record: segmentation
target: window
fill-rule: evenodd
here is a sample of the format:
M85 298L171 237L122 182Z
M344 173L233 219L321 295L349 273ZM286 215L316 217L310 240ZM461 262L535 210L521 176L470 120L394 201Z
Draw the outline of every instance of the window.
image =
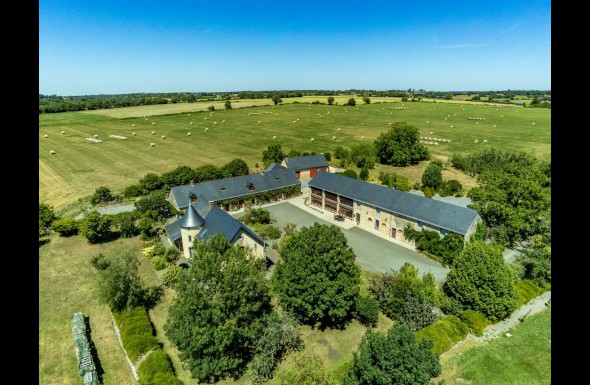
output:
M253 183L250 183L248 186L249 191L253 191L254 190L254 186Z
M197 199L196 195L194 194L192 194L190 198L191 200L191 202L195 202Z
M221 191L226 191L226 189L227 188L223 187L222 186Z
M193 247L189 247L189 255L192 259L193 255Z
M188 235L188 242L192 242L192 236L190 235Z
M254 243L254 250L258 249L257 248L257 243Z

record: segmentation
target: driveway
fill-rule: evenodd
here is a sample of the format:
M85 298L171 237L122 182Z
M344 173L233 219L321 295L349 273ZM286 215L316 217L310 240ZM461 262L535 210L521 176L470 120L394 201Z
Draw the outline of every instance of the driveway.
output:
M136 208L134 204L125 204L121 205L112 205L99 207L95 207L91 210L97 210L101 215L108 214L117 214L123 212L127 212L132 211ZM85 213L81 213L76 216L75 219L80 219L84 218Z
M278 221L274 224L282 229L287 222L297 223L297 230L312 225L317 222L325 225L335 224L339 226L348 240L348 244L355 252L357 262L361 268L368 271L380 273L389 272L393 269L398 271L405 262L409 262L419 270L420 276L429 271L433 274L437 282L442 282L448 273L449 269L419 253L376 235L370 233L356 226L350 226L350 221L345 222L343 227L339 222L332 223L313 214L289 202L283 202L263 207Z

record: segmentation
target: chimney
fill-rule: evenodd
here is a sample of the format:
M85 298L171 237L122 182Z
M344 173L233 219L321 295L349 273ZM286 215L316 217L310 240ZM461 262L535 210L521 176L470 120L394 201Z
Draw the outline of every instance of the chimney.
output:
M192 186L196 185L195 184L194 180L190 180L190 185Z

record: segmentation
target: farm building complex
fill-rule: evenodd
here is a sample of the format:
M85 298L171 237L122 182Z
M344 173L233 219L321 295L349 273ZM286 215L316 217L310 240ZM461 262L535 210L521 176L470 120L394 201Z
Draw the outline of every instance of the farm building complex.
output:
M481 218L475 210L427 198L413 194L322 171L320 171L309 183L310 188L306 203L342 215L347 218L354 221L361 227L377 230L383 236L395 238L404 242L411 243L404 237L403 230L408 225L412 228L420 231L424 229L438 232L442 236L449 232L459 233L467 242L476 229L477 223L481 222Z
M318 155L313 155L288 158L290 157L285 157L281 163L282 166L295 171L297 179L302 179L313 178L319 170L327 171L329 166L328 162L323 154Z

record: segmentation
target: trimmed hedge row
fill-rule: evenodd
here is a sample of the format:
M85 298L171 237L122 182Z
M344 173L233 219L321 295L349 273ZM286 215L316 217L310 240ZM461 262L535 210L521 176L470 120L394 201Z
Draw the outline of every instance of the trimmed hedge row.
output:
M139 380L137 385L183 385L184 383L177 378L169 356L163 351L163 350L159 349L153 351L143 360L138 369Z
M156 338L145 307L136 307L128 310L119 311L113 311L113 315L119 329L123 345L131 361L135 362L139 356L153 349L159 348L160 346Z
M539 295L545 291L542 287L536 285L529 279L524 279L526 280L518 281L515 285L519 296L518 307L519 307L527 303L532 299Z
M473 310L466 310L461 313L460 318L464 323L468 325L471 331L477 336L482 336L484 329L492 322L481 313Z
M449 315L416 332L416 337L419 339L426 339L433 340L433 351L439 354L443 353L449 349L457 342L465 338L469 332L469 326L454 315Z

